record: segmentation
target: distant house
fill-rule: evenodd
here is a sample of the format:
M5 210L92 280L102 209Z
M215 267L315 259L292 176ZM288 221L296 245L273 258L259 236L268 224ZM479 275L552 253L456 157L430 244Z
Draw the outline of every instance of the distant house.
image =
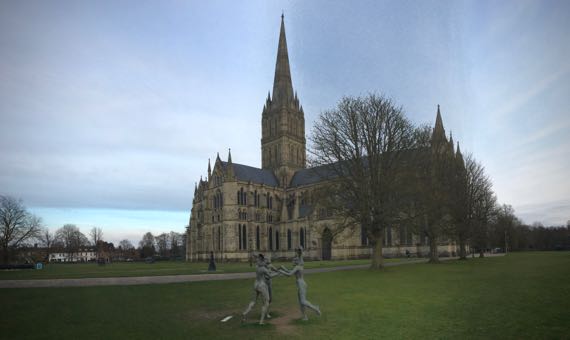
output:
M72 253L62 252L57 252L49 254L49 262L84 262L95 261L97 258L97 254L94 248L84 248Z

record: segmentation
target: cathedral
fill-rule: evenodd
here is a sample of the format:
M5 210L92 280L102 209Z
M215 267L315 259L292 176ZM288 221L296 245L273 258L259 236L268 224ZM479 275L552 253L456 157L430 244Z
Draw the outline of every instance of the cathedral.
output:
M187 235L186 260L191 261L205 261L213 253L216 259L223 261L248 261L253 253L261 252L273 259L287 259L295 256L295 248L302 246L305 250L305 259L321 260L365 258L370 256L371 250L366 237L360 228L347 228L339 232L334 232L335 219L339 219L313 198L316 189L327 184L327 180L306 166L306 144L304 111L297 94L293 89L285 32L284 20L282 16L276 61L273 90L268 96L263 107L261 119L262 136L261 141L261 168L234 163L230 151L224 162L218 154L213 165L208 161L207 178L201 179L195 187ZM386 228L383 253L387 257L408 254L419 255L428 253L427 240L403 226L398 228ZM451 255L456 251L455 245L448 242L440 244L439 251ZM437 131L446 139L438 106L434 135ZM454 142L448 141L452 148Z

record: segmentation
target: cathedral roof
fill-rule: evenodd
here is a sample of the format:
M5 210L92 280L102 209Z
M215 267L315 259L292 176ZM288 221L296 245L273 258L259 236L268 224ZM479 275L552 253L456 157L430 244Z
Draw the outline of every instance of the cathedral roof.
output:
M295 172L291 181L290 187L294 187L314 184L338 178L340 172L342 171L341 166L342 163L336 162L335 163L323 165L311 168L301 169ZM401 154L398 159L400 166L405 165L411 166L413 167L424 166L425 158L423 155L428 155L428 148L420 148L416 149L406 150L401 151ZM366 168L368 160L364 156L363 161Z
M232 163L233 170L235 175L238 180L262 184L275 187L279 186L277 179L271 170L262 169L236 163ZM228 163L221 161L224 168L226 167Z
M338 175L334 168L333 169L334 164L329 165L325 165L311 168L303 169L296 171L291 181L291 187L313 184L324 181L332 179L338 177Z

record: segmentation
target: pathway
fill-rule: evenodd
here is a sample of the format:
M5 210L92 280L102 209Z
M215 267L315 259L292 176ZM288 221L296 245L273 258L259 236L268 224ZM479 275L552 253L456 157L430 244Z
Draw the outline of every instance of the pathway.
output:
M25 280L0 280L0 288L35 288L58 287L77 287L100 286L108 286L121 285L119 286L176 283L227 280L244 279L255 278L255 272L243 272L241 273L207 274L175 275L159 276L127 277L93 278L65 279L47 279ZM362 265L355 265L321 268L305 269L303 273L307 274L362 269L369 268L368 264ZM415 260L385 263L386 267L420 263L424 263L428 260L423 258ZM457 259L457 257L451 257L449 258L439 258L443 261ZM505 254L486 254L487 257L492 256L500 256Z

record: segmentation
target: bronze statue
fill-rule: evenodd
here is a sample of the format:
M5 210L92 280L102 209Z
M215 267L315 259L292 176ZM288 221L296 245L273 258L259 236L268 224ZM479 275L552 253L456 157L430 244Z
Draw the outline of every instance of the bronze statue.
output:
M297 256L293 260L294 267L291 271L281 265L279 272L285 275L290 276L295 275L296 279L296 283L298 288L298 299L301 311L303 318L301 319L305 321L309 319L308 318L305 311L305 306L315 311L320 317L321 312L319 307L310 303L306 298L307 286L303 278L304 261L302 255L302 247L297 250Z
M256 268L256 280L254 284L253 291L252 299L246 309L242 315L242 322L246 322L247 315L255 304L259 296L262 295L263 303L259 325L265 324L263 322L266 316L269 318L270 316L268 312L270 300L270 292L268 287L267 280L271 281L271 278L276 276L280 274L279 272L271 272L268 268L263 254L259 254L257 257Z

